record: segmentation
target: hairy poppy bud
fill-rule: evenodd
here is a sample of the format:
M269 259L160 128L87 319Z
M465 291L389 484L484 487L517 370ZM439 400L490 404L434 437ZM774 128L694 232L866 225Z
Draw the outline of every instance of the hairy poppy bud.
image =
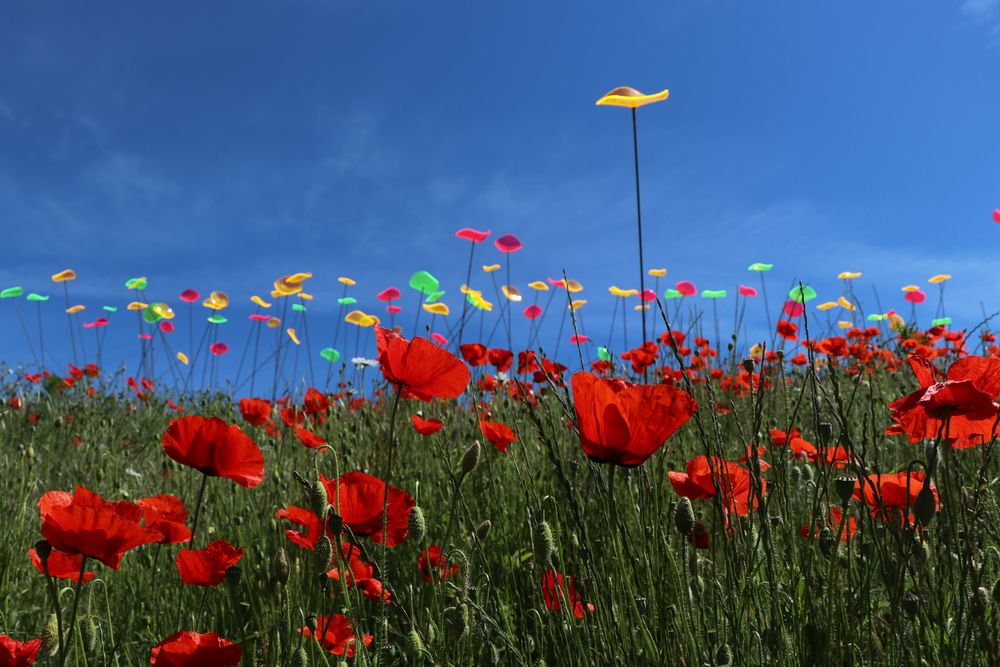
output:
M744 369L747 373L753 373L755 368L755 363L753 359L748 357L742 360L742 365Z
M308 655L305 649L299 646L292 654L291 667L308 667L309 663Z
M917 522L923 526L929 525L936 513L936 504L934 494L930 487L930 479L928 476L925 481L913 504L913 512Z
M80 622L80 626L81 636L86 654L92 656L97 648L98 636L98 630L97 625L92 616L88 616Z
M317 629L318 623L318 618L314 615L308 615L305 620L306 626L310 631L311 633L315 634Z
M808 465L803 465L801 468L801 472L803 481L808 483L814 481L815 473L812 467Z
M536 527L533 536L533 544L536 556L541 561L547 561L556 550L555 539L552 530L547 521L542 521Z
M852 478L844 476L845 477L838 477L834 482L834 489L840 500L842 505L847 505L853 496L855 488L855 480Z
M461 471L463 477L468 475L477 467L481 453L481 443L477 440L466 450L462 458L461 465Z
M469 610L467 605L463 603L455 607L450 607L445 610L445 619L446 631L452 639L457 640L466 636L469 630Z
M476 529L476 537L479 542L485 542L488 536L491 529L491 520L484 520Z
M797 483L801 478L801 470L796 466L792 466L790 470L790 478L793 483Z
M343 530L343 518L335 512L333 507L329 505L326 523L328 533L330 534L339 535Z
M820 532L819 541L819 547L822 554L827 557L831 555L836 545L836 539L833 535L829 527L823 527Z
M693 508L689 498L685 497L681 497L676 503L674 508L673 517L675 526L679 533L686 535L691 531L695 523L695 518Z
M727 644L723 644L717 649L715 656L715 665L719 667L728 667L732 665L733 659L733 652Z
M310 485L309 490L310 502L313 513L322 521L324 519L328 504L328 496L325 485L318 479Z
M984 587L979 587L975 592L972 607L974 612L978 615L982 615L990 605L991 599L990 591Z
M284 547L278 547L274 554L271 561L270 572L271 580L275 583L281 585L287 584L290 574L290 568L287 553Z
M822 444L827 445L831 442L833 435L833 426L828 422L820 422L818 426L818 434Z
M414 541L418 543L422 542L426 534L426 521L421 507L416 505L411 510L409 522L410 535Z
M329 568L332 556L332 544L328 536L324 534L317 542L314 553L314 563L315 567L318 572L326 572Z
M59 627L57 615L53 612L49 617L47 622L40 634L42 641L42 645L44 650L48 655L53 656L59 651Z
M903 595L902 604L903 609L906 614L911 617L916 617L919 611L920 601L919 597L911 591L909 591Z
M411 629L408 634L407 639L409 647L409 650L414 657L420 656L425 650L423 642L419 634L415 629Z

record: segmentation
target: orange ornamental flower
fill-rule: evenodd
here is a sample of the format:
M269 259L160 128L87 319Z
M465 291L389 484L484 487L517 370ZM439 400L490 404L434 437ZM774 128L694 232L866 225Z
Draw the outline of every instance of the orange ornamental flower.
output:
M386 380L402 389L405 396L428 402L433 398L456 398L464 392L471 378L469 370L461 360L432 342L418 336L411 341L392 331L376 325L375 329L379 363Z
M582 371L574 374L571 379L573 396L580 432L580 441L585 454L594 461L628 467L639 466L657 451L673 433L689 420L697 408L697 404L691 396L681 389L666 384L648 385L634 385L623 380L601 378L591 373Z

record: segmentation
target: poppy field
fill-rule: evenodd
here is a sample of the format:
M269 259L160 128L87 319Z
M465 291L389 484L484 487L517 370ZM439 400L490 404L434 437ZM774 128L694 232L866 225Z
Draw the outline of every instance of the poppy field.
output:
M1000 389L1000 348L986 325L964 331L942 321L923 328L895 313L864 317L849 288L835 301L815 307L815 291L800 282L762 342L713 339L700 308L671 308L672 298L694 290L682 281L662 295L653 290L637 312L649 338L617 355L581 334L577 283L564 277L542 284L565 300L571 351L559 362L537 343L517 349L454 331L451 341L425 324L420 336L361 312L344 316L375 347L374 359L356 358L321 386L260 381L261 392L191 387L108 371L94 363L8 374L0 416L4 529L0 541L0 665L657 664L998 664L997 628L1000 567L995 449ZM162 334L173 315L165 304L136 307L150 331ZM307 274L276 280L273 299L299 299ZM486 299L463 284L470 313ZM490 234L464 228L458 235L476 245ZM498 325L516 302L509 284ZM205 303L215 313L228 297L215 292ZM845 319L836 324L821 315L835 306ZM640 293L613 288L612 297L623 301Z

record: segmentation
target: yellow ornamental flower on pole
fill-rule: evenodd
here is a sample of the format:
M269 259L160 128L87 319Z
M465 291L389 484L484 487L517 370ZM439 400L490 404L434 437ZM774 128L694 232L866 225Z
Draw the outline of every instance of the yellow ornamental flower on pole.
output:
M629 108L631 112L636 202L639 269L640 279L640 294L646 296L645 282L646 271L644 266L640 189L639 182L639 169L636 109L646 105L665 100L669 97L669 90L665 89L657 93L646 95L631 87L624 86L613 89L597 100L595 105L602 106L612 106ZM646 312L643 308L641 316L643 344L647 340L646 321Z

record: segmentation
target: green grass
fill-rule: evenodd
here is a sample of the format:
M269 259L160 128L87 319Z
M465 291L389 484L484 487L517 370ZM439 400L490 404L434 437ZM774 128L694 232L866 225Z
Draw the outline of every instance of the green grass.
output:
M721 391L718 381L690 387L700 411L641 468L615 471L587 460L571 427L572 405L564 389L549 387L533 405L501 393L489 403L493 419L513 426L520 439L503 455L484 442L479 466L459 482L463 454L481 435L473 412L455 403L402 401L395 430L398 448L389 481L414 496L426 519L426 536L390 549L382 578L392 589L386 649L359 652L357 664L489 665L704 664L998 664L997 607L992 600L1000 562L994 445L942 452L934 480L941 494L941 511L924 531L881 522L855 500L845 507L859 527L853 540L840 544L835 534L805 541L799 527L841 505L833 481L859 471L789 459L768 443L768 428L796 426L819 447L848 443L868 472L896 472L927 456L924 447L882 434L889 420L885 405L916 387L908 369L848 375L841 369L786 374L775 366L768 373L774 387L739 397ZM97 564L98 579L83 587L76 637L67 665L148 665L150 647L179 629L216 632L244 646L245 664L289 665L306 615L345 612L359 632L379 636L380 605L319 578L310 553L287 542L275 512L288 504L309 507L306 491L294 478L359 470L381 477L386 464L391 400L351 410L338 401L318 431L334 451L307 451L289 432L277 439L244 424L266 455L266 480L250 491L218 477L208 481L197 547L219 537L246 548L238 581L203 590L183 586L173 561L180 546L145 546L127 554L118 573ZM27 398L24 408L0 410L0 630L20 640L41 636L53 610L44 577L32 568L26 552L40 538L37 499L46 491L84 485L113 501L172 492L193 512L201 475L166 458L159 441L174 414L157 395L140 404L129 394L87 396L76 390ZM747 518L731 517L728 535L713 500L694 500L695 515L710 529L710 549L698 551L675 527L673 508L678 499L666 475L699 454L739 458L749 442L768 446L767 493ZM547 609L540 590L543 576L551 568L576 578L577 589L596 610L582 619ZM416 566L421 549L438 543L462 568L439 587L423 582ZM183 396L188 411L241 423L228 395ZM416 410L445 421L446 429L427 438L416 434L407 421ZM285 548L292 572L285 586L272 582L272 559ZM306 642L311 665L336 664L339 659ZM59 598L66 617L73 603L73 585L60 581ZM370 563L380 563L379 546L362 539ZM484 540L474 536L486 519L491 526ZM731 414L715 414L713 401L731 407Z

